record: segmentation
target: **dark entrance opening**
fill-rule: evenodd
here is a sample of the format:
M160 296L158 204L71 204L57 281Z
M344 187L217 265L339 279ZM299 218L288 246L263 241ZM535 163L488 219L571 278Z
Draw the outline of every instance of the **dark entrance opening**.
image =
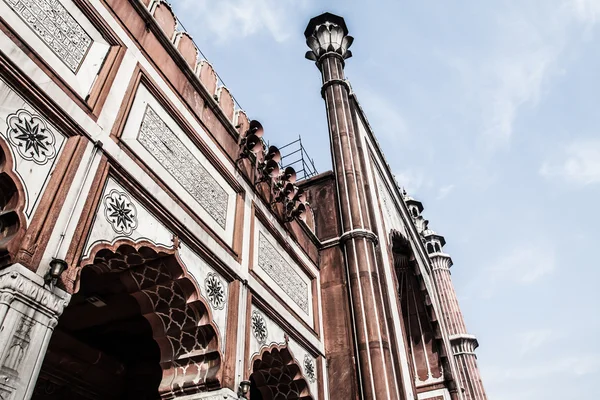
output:
M118 273L99 273L95 268L84 268L82 272L79 292L74 294L69 305L61 317L50 342L48 349L33 397L34 400L59 399L71 400L104 399L128 399L153 400L159 398L158 390L162 375L159 346L153 338L153 333L150 323L142 316L138 302L128 293L121 280Z

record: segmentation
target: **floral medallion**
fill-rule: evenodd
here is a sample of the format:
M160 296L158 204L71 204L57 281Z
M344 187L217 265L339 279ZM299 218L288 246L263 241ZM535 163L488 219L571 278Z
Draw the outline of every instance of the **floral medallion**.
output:
M314 383L316 380L315 363L313 358L311 358L307 353L304 358L304 369L305 375L311 383Z
M256 311L253 311L251 319L251 323L252 331L254 336L261 345L266 343L267 338L268 334L265 318Z
M207 276L204 282L207 297L210 304L212 308L220 310L225 307L225 299L226 295L224 286L220 278L215 274L211 272Z
M47 126L44 120L38 116L32 114L27 110L21 109L7 117L7 124L9 128L7 133L7 137L9 141L23 159L42 165L56 156L55 143L55 137L53 133Z
M114 189L104 198L105 212L105 217L110 222L113 229L116 233L121 234L130 235L137 226L137 210L126 193Z

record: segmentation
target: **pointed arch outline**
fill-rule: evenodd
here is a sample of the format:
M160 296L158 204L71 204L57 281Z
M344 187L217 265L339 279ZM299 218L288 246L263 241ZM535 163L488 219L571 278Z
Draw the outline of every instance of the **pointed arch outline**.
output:
M160 365L164 373L159 388L160 398L167 399L221 388L224 356L222 349L220 332L214 321L211 308L194 276L190 274L178 251L179 241L175 236L173 248L169 248L157 245L148 240L119 239L112 243L100 242L92 246L88 256L75 267L70 269L74 280L70 293L77 293L80 289L81 272L87 268L93 268L99 273L127 273L120 279L127 291L138 303L142 315L150 324L154 338L160 350ZM106 256L121 254L126 251L124 259L109 260L106 265ZM171 301L165 300L161 295L166 291L170 292ZM113 260L116 267L120 265L128 267L113 269L110 264ZM169 320L175 313L182 321ZM177 299L180 303L174 304L172 299ZM140 268L145 272L133 271ZM127 264L138 257L137 261Z
M419 297L423 302L423 306L427 317L427 322L431 329L432 338L438 358L439 377L432 377L435 379L448 379L448 373L447 368L448 356L443 343L443 336L441 330L440 321L433 303L432 298L436 293L429 293L428 289L418 264L416 260L408 238L404 234L394 229L390 231L389 238L394 264L395 273L397 278L399 306L401 307L401 314L405 320L405 324L410 316L405 315L402 304L402 285L406 283L401 278L400 274L412 274ZM427 382L418 377L417 366L414 361L411 361L413 369L414 378L422 382ZM431 360L428 360L428 368L430 368ZM408 329L407 325L404 329ZM411 344L408 348L412 348Z
M281 353L284 352L288 354L291 362L298 370L300 374L300 378L297 380L304 384L307 392L303 396L302 393L298 393L298 399L306 399L307 397L314 400L315 396L311 392L309 380L305 375L302 365L294 355L293 352L288 345L288 340L286 335L286 343L271 343L270 345L266 345L261 348L257 354L256 352L250 361L248 375L249 379L259 371L255 371L255 364L258 362L262 362L267 355L270 356L275 352ZM264 400L271 400L264 397L264 394L262 392ZM267 386L264 385L260 387Z
M0 135L0 268L12 263L19 248L21 240L27 228L27 220L24 212L27 202L27 194L24 183L16 171L15 166L14 156L4 137Z

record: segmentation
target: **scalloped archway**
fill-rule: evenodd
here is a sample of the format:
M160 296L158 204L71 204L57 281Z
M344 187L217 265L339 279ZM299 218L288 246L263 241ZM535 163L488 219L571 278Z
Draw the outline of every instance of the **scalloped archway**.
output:
M275 347L263 349L260 355L255 357L252 364L252 373L250 376L251 387L250 392L250 400L293 400L297 399L308 400L314 400L310 392L308 383L302 373L302 370L294 358L289 349L285 346L273 346Z
M441 347L439 327L436 314L433 308L424 282L414 258L410 244L407 238L400 232L393 230L390 235L391 242L398 287L398 293L405 330L405 335L408 341L409 361L413 369L415 381L421 383L436 381L443 378L443 364Z
M105 244L97 245L83 264L78 281L78 289L61 318L49 346L34 399L70 398L64 391L78 399L109 399L113 398L164 399L220 388L222 356L219 337L209 307L201 296L194 280L187 273L178 257L176 251L157 247L148 243L135 243L125 239L109 247ZM56 397L48 396L48 387L52 387Z
M23 186L13 170L14 162L4 139L0 137L0 267L6 266L12 262L20 244L20 240L26 228L26 220L23 211L25 207L25 194Z

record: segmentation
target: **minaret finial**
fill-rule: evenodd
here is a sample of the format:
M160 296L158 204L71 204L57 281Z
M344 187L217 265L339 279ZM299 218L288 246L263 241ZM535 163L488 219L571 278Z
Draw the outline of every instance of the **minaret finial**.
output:
M353 37L349 35L344 19L341 17L327 12L311 19L304 33L306 38L306 42L310 49L306 54L306 58L318 63L322 56L328 53L337 55L344 59L350 58L352 54L349 48L353 42Z

